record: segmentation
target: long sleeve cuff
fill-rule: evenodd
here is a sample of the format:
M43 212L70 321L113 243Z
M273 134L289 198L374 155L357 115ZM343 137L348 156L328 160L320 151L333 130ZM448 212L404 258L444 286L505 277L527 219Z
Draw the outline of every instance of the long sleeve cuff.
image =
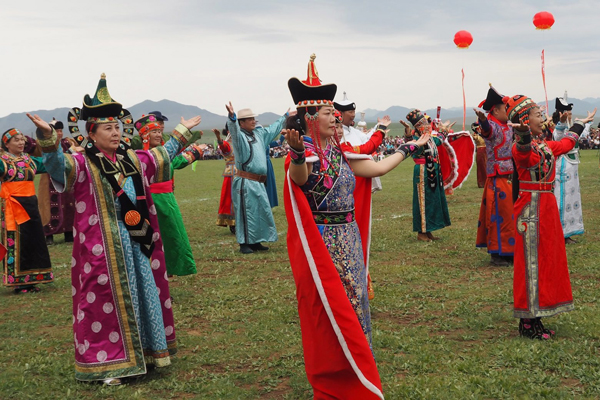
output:
M185 147L188 142L192 139L193 135L193 133L183 125L182 124L178 124L174 130L172 135L175 138L181 143L181 147Z
M52 130L50 135L46 136L40 129L36 129L36 135L39 144L41 148L44 153L52 153L57 151L58 147L57 145L58 139L55 129L51 127Z
M531 151L531 141L532 139L530 130L528 130L524 132L517 131L515 130L514 132L517 139L516 142L516 146L518 151L523 152L527 152Z
M569 137L577 142L579 138L579 137L583 132L585 128L583 124L580 122L575 122L568 132L565 133L565 137Z
M491 133L491 126L488 120L487 119L483 121L479 120L479 121L481 128L481 136L485 137L489 137L489 136Z
M559 121L556 125L555 128L555 130L561 131L565 131L567 129L567 125Z

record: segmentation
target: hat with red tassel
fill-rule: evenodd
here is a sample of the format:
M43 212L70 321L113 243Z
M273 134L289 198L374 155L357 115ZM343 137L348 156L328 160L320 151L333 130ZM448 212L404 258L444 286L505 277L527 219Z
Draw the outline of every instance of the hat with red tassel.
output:
M296 103L296 108L309 107L316 107L329 106L333 107L333 100L338 87L334 84L322 84L320 79L314 62L316 55L312 54L308 65L307 80L301 81L297 78L291 78L288 82L288 87L292 96L294 103Z

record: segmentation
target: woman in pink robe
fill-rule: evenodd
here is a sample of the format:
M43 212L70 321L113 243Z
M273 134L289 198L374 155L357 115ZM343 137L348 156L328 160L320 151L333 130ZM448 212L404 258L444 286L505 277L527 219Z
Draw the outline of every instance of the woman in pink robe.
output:
M73 322L76 368L76 379L86 381L100 380L111 385L122 383L120 378L145 374L147 364L163 367L170 364L170 357L176 350L174 324L162 243L155 210L148 184L170 180L170 160L182 150L191 136L190 129L200 122L199 116L179 124L166 144L147 151L132 151L122 137L117 118L121 112L121 105L110 98L103 75L93 99L86 95L82 111L74 109L75 115L87 121L86 128L90 137L82 154L64 154L56 142L55 130L37 116L28 115L37 127L38 140L44 153L44 162L58 192L73 189L76 212L73 231L75 239L71 264L73 307ZM74 117L70 122L75 131L77 122Z

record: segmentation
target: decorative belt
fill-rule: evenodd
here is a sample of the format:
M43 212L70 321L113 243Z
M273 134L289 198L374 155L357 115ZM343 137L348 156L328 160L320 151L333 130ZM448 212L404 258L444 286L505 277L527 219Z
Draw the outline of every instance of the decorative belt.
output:
M340 225L352 223L355 219L355 211L353 208L352 210L338 211L324 212L314 211L312 212L315 223L319 225Z
M169 180L164 182L154 183L150 185L150 190L152 194L172 193L174 190L174 183L172 178L171 180Z
M30 220L30 216L21 204L13 197L28 197L35 196L35 186L33 181L17 181L15 182L3 182L1 186L0 195L1 198L5 199L5 215L6 229L9 231L16 231L17 227L17 224L20 225Z
M508 183L511 183L512 185L513 177L513 173L512 171L509 173L501 174L494 172L494 175L488 175L489 178L504 179L506 179Z
M266 175L262 175L249 172L240 170L237 170L235 175L241 178L247 179L264 183L268 180Z
M552 193L554 190L554 182L527 182L519 181L519 191L528 192L548 192Z

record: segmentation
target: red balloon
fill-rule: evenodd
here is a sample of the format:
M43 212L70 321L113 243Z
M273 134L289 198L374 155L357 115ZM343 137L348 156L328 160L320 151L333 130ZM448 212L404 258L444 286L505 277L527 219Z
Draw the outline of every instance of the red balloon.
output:
M534 15L533 19L533 23L537 30L545 30L550 29L553 25L555 21L554 17L553 16L550 12L542 11Z
M454 42L458 48L465 49L469 48L473 41L473 37L470 32L463 30L461 30L456 33L454 37Z

